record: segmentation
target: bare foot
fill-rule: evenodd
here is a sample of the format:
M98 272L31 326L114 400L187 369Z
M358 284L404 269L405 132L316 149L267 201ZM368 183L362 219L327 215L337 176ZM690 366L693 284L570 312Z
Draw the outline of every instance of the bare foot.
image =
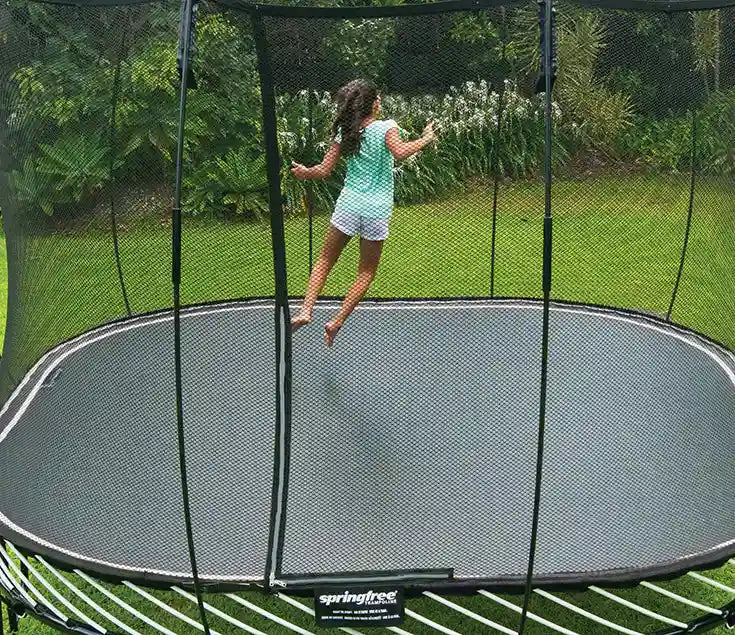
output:
M292 317L291 324L292 333L294 333L301 327L310 323L312 319L311 315L303 312L299 312L296 316Z
M325 344L329 347L331 347L342 325L336 321L332 321L325 324L324 331L325 331L324 336Z

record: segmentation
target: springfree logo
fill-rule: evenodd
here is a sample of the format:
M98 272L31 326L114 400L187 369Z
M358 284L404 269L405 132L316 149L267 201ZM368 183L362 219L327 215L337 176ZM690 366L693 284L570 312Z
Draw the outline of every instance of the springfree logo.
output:
M360 606L366 605L370 606L387 605L396 604L398 600L398 590L377 592L372 589L362 593L352 593L345 591L340 594L323 594L319 596L319 603L325 606L330 606L338 604L354 604Z
M327 627L338 626L388 626L401 623L405 616L404 591L402 587L367 585L347 585L315 588L315 612L318 625Z

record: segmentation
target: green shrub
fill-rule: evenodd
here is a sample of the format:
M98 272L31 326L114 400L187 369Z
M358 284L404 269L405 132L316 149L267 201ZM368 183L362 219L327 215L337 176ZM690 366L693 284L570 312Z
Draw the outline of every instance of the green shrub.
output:
M633 123L618 140L618 153L630 161L643 165L671 170L688 170L691 162L691 132L692 122L691 117L675 117L661 120L648 120L640 118Z
M618 140L618 152L629 160L648 166L670 170L687 171L691 166L693 116L697 119L696 165L698 170L730 175L735 174L735 89L730 91L714 93L696 113L656 120L640 118Z
M700 117L698 133L698 160L701 169L707 170L712 172L735 176L735 88L728 91L716 93L709 99Z
M35 157L26 159L22 171L13 171L9 180L19 202L38 206L47 214L52 214L55 205L66 205L80 202L100 191L109 180L110 172L108 143L98 136L93 135L59 139L54 145L41 144L39 154Z
M220 212L229 212L262 220L263 215L268 212L267 195L268 186L265 157L261 155L254 158L246 151L242 149L238 151L230 151L223 157L215 157L206 163L185 179L184 186L187 193L184 200L184 208L191 214L214 214Z
M605 23L598 14L589 12L569 13L574 18L563 21L559 28L559 59L564 61L560 65L558 81L555 94L564 113L563 126L576 140L578 146L584 150L590 149L612 155L618 138L630 124L633 112L630 97L621 91L610 88L599 80L595 72L598 57L605 51Z
M0 103L0 115L7 123L7 170L16 200L51 215L56 207L91 208L104 189L132 183L145 188L172 181L178 124L178 79L176 65L177 9L172 7L115 7L108 23L92 11L77 23L65 23L52 8L10 1L14 19L28 30L33 57L17 67L0 67L3 84L8 83L10 98ZM411 203L445 195L469 183L534 176L544 163L544 99L527 93L538 63L536 12L532 10L500 12L500 21L483 14L453 18L442 27L470 60L464 66L481 77L490 73L492 81L460 82L443 94L406 96L397 93L384 98L384 115L398 120L406 137L416 138L431 117L438 123L440 142L396 167L396 196L398 203ZM199 87L190 92L186 127L184 203L191 214L231 214L260 219L268 210L259 79L249 21L202 6L198 24L198 54L194 65ZM691 151L691 114L656 115L641 105L648 80L637 65L609 63L606 46L633 24L617 14L567 8L559 15L559 77L554 98L554 160L558 166L585 155L609 154L635 164L671 170L687 170ZM278 136L282 158L281 177L287 214L330 212L341 187L344 163L329 181L300 183L289 176L290 161L317 164L329 146L333 103L328 93L305 91L277 96ZM713 13L695 25L698 72L708 80L709 95L697 112L699 136L696 163L703 169L735 174L735 92L719 91L720 19ZM394 20L337 21L314 35L335 57L334 70L384 77L397 36ZM669 42L670 25L662 30L658 20L646 22L656 43ZM692 45L691 37L682 35L669 43L684 54ZM109 132L116 84L114 136ZM127 30L125 39L115 36L122 23Z

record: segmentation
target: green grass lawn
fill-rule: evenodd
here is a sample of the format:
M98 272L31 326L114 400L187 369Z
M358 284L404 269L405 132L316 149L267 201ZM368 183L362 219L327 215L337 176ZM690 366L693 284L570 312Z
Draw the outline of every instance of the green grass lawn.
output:
M556 596L607 619L642 633L650 632L662 624L590 592L562 592ZM408 599L409 610L463 634L478 635L496 631L427 596ZM685 622L702 613L642 587L613 591L616 595L672 618ZM609 634L615 632L585 619L535 594L531 604L531 611L582 635ZM312 618L279 598L254 591L236 594L241 598L311 632L335 634L339 631L316 628ZM518 627L518 615L479 594L453 597L442 594L451 602L513 630ZM206 597L209 603L245 623L266 633L282 634L293 632L248 608L238 604L232 598L219 595ZM102 584L117 596L176 633L193 634L196 630L146 601L130 589ZM705 586L688 577L660 584L669 590L712 607L720 607L732 600L732 595ZM113 603L97 589L75 576L74 582L81 590L115 616L141 632L154 633L154 629L136 620ZM158 598L193 619L197 618L196 604L174 592L150 591ZM410 615L401 628L417 635L430 635L438 632ZM735 565L704 573L708 576L732 587L735 583ZM22 633L30 635L50 635L54 630L29 618L23 621ZM242 632L219 616L210 615L210 627L222 633ZM535 635L552 632L544 626L530 621L526 632ZM85 606L67 590L64 595L82 610ZM521 597L500 594L503 598L519 606ZM115 626L103 618L92 616L111 629ZM717 635L726 635L725 627L710 631ZM308 598L297 598L301 603L311 606L313 601ZM381 629L374 629L378 632L388 632ZM86 614L92 614L86 606ZM53 579L47 572L45 577Z
M689 184L684 176L634 176L558 183L554 190L554 266L552 296L561 299L639 309L665 316L676 278L685 232ZM24 276L20 282L22 327L12 350L14 376L20 374L50 346L104 322L125 315L109 233L76 233L33 236L24 243ZM487 296L490 292L492 226L491 193L480 190L433 203L397 209L381 267L371 292L372 296ZM735 188L713 181L701 185L674 319L735 347L735 282L731 273L735 268ZM182 296L186 304L274 293L269 227L264 224L186 219L184 223ZM540 297L543 220L543 185L523 183L501 188L496 232L495 295ZM136 223L122 230L120 240L121 263L133 313L171 307L170 228L166 223ZM286 221L290 295L302 295L308 276L308 222L301 216ZM332 274L324 293L342 295L354 275L358 249L352 244ZM314 220L317 250L329 219L320 215Z
M666 315L683 245L689 190L686 176L636 176L560 182L554 187L554 298L618 306ZM101 232L68 232L27 238L22 249L24 273L19 289L23 300L18 319L24 323L9 348L13 369L18 376L50 346L90 328L125 314L109 235ZM396 209L382 267L371 292L372 296L486 296L490 293L492 224L491 193L481 189L431 204ZM688 254L673 319L735 347L735 192L732 185L703 181L699 186ZM269 227L263 224L186 219L184 225L183 302L195 303L274 293ZM543 185L526 183L501 187L497 225L495 295L540 297L543 223ZM170 226L164 222L133 223L121 230L120 247L124 275L133 312L150 311L170 307ZM308 223L302 216L286 219L290 294L302 295L308 275ZM589 593L563 593L563 598L643 633L657 626L654 621ZM463 633L486 633L492 630L427 597L410 600L410 609ZM684 622L700 613L639 587L616 593ZM531 609L583 634L613 632L595 625L537 596ZM453 601L510 628L517 627L517 616L483 596L454 597ZM711 606L722 606L733 598L686 577L664 585ZM275 598L245 592L245 598L313 632L312 618ZM211 602L266 633L289 632L224 597L212 597ZM358 252L353 244L333 273L324 293L340 296L353 277ZM178 633L196 632L150 605L146 612ZM196 614L192 603L171 593L158 594L194 618ZM735 569L732 565L707 573L726 584L735 585ZM87 584L84 589L117 616L126 615ZM417 634L437 632L411 618L403 628ZM50 632L45 626L25 622L23 632L35 635ZM315 238L318 246L329 219L315 218ZM116 593L137 605L141 603L133 591L117 588ZM211 625L224 634L236 631L217 617ZM0 322L4 327L6 287L2 284ZM534 634L550 631L532 623L526 632ZM3 245L0 256L5 267L6 253ZM140 631L153 632L140 624Z

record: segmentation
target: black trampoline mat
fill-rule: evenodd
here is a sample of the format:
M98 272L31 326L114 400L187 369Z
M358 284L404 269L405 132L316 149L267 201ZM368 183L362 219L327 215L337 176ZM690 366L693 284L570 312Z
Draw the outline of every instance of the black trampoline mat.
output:
M304 576L344 572L451 568L458 580L518 581L526 572L533 501L541 355L541 304L531 301L363 302L329 350L323 345L321 327L335 306L320 304L313 324L294 335L290 472L283 556L283 576ZM705 562L735 551L735 360L732 353L693 333L641 315L556 303L551 309L546 448L536 574L539 580L601 580L627 572L640 576ZM138 578L155 575L187 580L190 576L179 480L174 392L172 315L158 313L97 329L50 352L26 377L0 416L0 480L13 486L0 488L0 531L63 562ZM262 580L266 566L272 483L276 400L273 303L247 302L188 309L182 319L184 405L192 514L200 575L210 581Z

